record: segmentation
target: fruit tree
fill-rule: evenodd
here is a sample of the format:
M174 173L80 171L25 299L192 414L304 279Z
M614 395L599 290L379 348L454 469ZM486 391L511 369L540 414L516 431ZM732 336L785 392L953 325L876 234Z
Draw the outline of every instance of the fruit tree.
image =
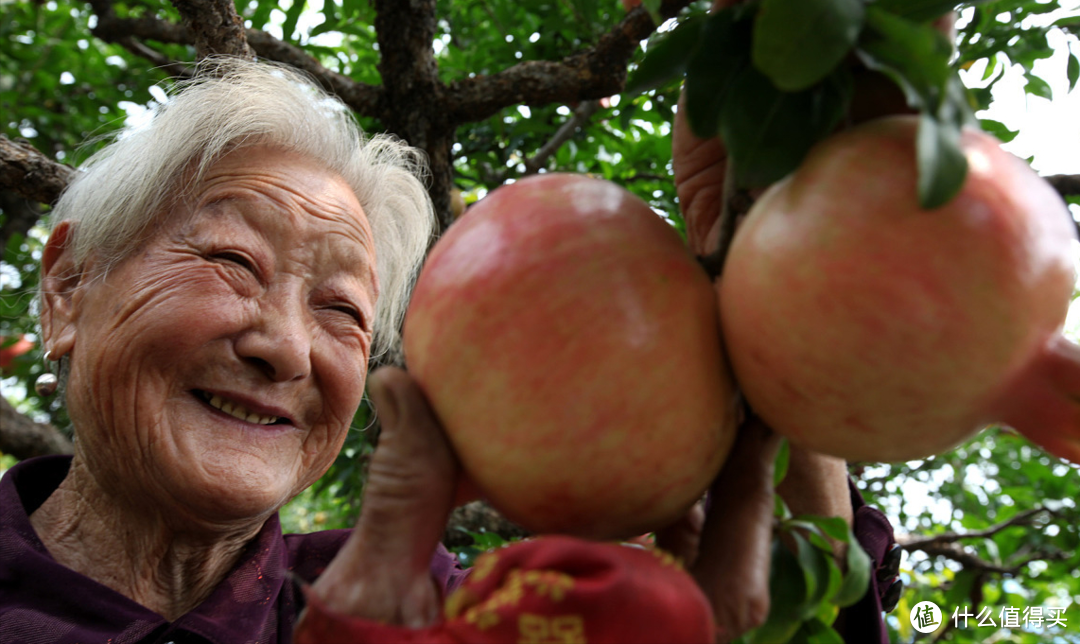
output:
M82 159L99 144L82 142L111 132L165 100L170 82L190 74L192 63L211 52L255 56L300 67L345 101L368 130L392 132L427 151L432 169L430 191L444 229L465 206L510 180L548 171L587 173L621 184L667 217L678 232L705 223L681 217L671 162L672 124L684 72L691 80L687 98L695 127L723 135L735 160L717 231L722 249L760 189L787 174L816 140L867 115L913 108L932 115L934 140L927 168L919 166L926 202L946 202L953 193L953 127L981 117L1006 69L1018 70L1030 101L1057 99L1051 87L1074 88L1080 75L1080 10L1067 0L977 0L965 3L933 0L760 0L744 3L743 13L768 9L749 31L740 19L707 20L711 2L683 0L475 0L419 1L297 0L290 2L211 0L14 0L0 11L0 246L3 250L0 331L4 399L0 401L0 451L7 466L16 458L71 450L63 409L33 393L32 383L43 367L34 324L36 269L51 203ZM908 553L901 567L908 587L888 621L896 641L1080 642L1080 471L1004 427L994 426L948 452L903 463L851 462L851 474L867 499L887 513ZM289 507L284 518L294 529L350 526L373 432L363 407L342 457L323 481ZM912 630L907 610L923 599L973 613L966 627L948 624L927 637ZM704 111L740 64L761 71L740 76L733 93L756 98L739 109ZM955 7L959 18L951 43L912 29ZM1058 193L1075 202L1080 188L1076 175L1045 177ZM1005 141L1016 135L1001 122L981 120L983 129ZM1023 609L1039 609L1041 625L1024 627ZM707 55L688 57L698 42L708 42ZM488 545L491 535L476 534L479 546ZM1016 608L1020 626L1005 624ZM1052 625L1051 613L1067 620Z

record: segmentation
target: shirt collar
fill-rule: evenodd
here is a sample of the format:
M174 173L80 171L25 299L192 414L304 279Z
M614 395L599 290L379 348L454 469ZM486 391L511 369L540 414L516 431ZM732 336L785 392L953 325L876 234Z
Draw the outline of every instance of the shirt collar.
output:
M295 610L292 584L285 581L288 554L276 513L271 517L244 551L236 565L206 600L171 625L159 614L109 588L54 561L33 529L28 517L58 487L70 468L71 456L54 456L31 459L17 464L0 479L0 641L17 641L28 636L32 624L49 624L57 636L43 641L135 641L157 630L192 632L215 644L237 644L249 642L276 642L283 629L291 629L290 621L278 622ZM33 631L41 634L40 626Z

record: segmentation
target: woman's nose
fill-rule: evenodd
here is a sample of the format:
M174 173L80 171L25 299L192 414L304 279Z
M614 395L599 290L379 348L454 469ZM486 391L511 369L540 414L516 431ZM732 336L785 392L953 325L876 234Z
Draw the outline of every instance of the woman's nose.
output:
M311 374L311 332L302 306L291 306L286 303L265 301L260 303L258 319L239 338L236 343L237 354L250 364L254 365L273 381L278 382L302 379Z

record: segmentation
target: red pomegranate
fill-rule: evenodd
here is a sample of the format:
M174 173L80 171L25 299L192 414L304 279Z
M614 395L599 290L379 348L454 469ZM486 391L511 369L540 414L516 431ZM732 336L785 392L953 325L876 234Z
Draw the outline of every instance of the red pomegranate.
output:
M34 343L26 339L25 334L21 334L11 344L7 344L9 339L0 335L0 371L5 371L12 367L16 358L28 352L34 347Z
M1075 227L1061 198L1022 161L1003 151L993 137L977 131L964 131L961 141L970 172L958 196L941 208L924 211L916 203L916 117L895 117L875 121L834 136L815 148L796 173L769 189L755 205L735 236L719 287L723 333L736 378L752 408L775 430L810 448L851 460L897 461L941 453L993 422L1011 425L1059 456L1080 462L1080 348L1063 339L1061 332L1075 281L1071 248L1076 238Z
M419 278L403 329L407 366L431 402L468 474L497 510L534 532L563 533L598 539L622 538L652 530L678 519L702 494L729 452L735 429L732 385L721 350L715 297L709 281L671 226L635 196L611 182L576 175L544 173L497 189L475 205L436 243Z

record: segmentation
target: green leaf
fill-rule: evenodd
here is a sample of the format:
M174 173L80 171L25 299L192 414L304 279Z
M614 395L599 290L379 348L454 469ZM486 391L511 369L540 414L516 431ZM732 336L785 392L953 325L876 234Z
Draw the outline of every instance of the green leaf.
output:
M989 119L980 119L980 126L984 131L996 137L1003 143L1009 142L1015 138L1019 132L1008 129L1004 124L998 121Z
M1067 77L1070 92L1076 88L1078 81L1080 81L1080 55L1074 53L1068 58L1067 69Z
M865 595L869 586L871 570L871 560L854 536L849 531L849 536L846 559L846 571L839 590L833 599L838 606L844 607L852 605Z
M791 536L796 543L797 555L806 580L807 596L800 608L800 620L810 619L819 612L822 603L829 601L842 585L842 575L831 554L831 548L823 550L814 545L798 532L792 532Z
M752 56L753 63L780 89L786 91L801 91L820 81L838 65L854 45L862 28L865 12L862 0L763 0L754 26Z
M684 74L690 59L696 50L705 22L705 16L699 15L690 18L678 25L675 29L660 36L650 45L644 59L629 77L624 92L629 98L643 92L659 87Z
M276 8L276 4L268 2L260 2L251 16L252 29L263 29L269 20L271 12Z
M997 55L995 54L989 57L983 76L981 80L986 81L990 79L999 69ZM1005 69L1001 68L999 72L1003 73Z
M960 128L953 124L941 123L931 115L923 114L920 118L917 136L918 188L919 201L922 208L929 210L942 206L953 198L960 190L966 178L967 172L967 161L960 147Z
M699 47L687 66L685 91L687 116L694 133L701 138L708 138L718 135L722 110L733 85L741 73L750 66L749 53L751 38L750 21L744 19L744 11L738 5L716 13L708 18L702 29Z
M773 644L787 641L797 632L801 625L800 608L807 596L806 577L798 559L778 538L774 538L772 550L769 580L770 604L770 612L764 624L747 635L749 644Z
M336 25L340 20L338 13L338 7L337 0L324 0L323 8L324 24Z
M779 494L774 494L774 516L783 521L791 519L791 513L783 499Z
M774 487L779 486L787 474L790 458L790 443L786 438L782 438L776 457L774 465L774 475L773 479Z
M805 522L818 527L824 534L833 539L843 543L847 543L850 536L850 531L847 523L842 519L838 517L826 517L820 516L806 515L798 517L799 521Z
M762 73L751 67L744 70L732 84L731 94L738 99L726 102L721 116L720 133L729 151L735 170L735 180L738 187L751 188L766 186L782 178L796 169L812 146L831 132L847 110L851 94L851 79L845 72L832 75L824 82L800 93L781 92Z
M935 19L954 9L961 4L960 0L877 0L874 5L890 13L918 22L923 22ZM968 0L962 3L968 7L980 4L991 0Z
M945 595L945 605L960 606L970 601L971 591L977 579L977 575L973 570L965 569L957 573L950 588Z
M829 625L818 619L814 619L803 623L799 631L793 639L792 642L804 642L807 644L844 644L843 637Z
M306 0L293 0L293 3L286 13L286 17L282 25L282 33L286 41L296 42L295 34L296 26L300 16L306 5Z
M1042 78L1032 75L1026 75L1027 82L1025 88L1025 93L1050 100L1052 100L1052 90L1049 84Z
M1070 32L1080 31L1080 16L1072 15L1074 16L1066 16L1055 21L1051 26Z
M642 3L650 15L655 25L660 26L663 22L663 17L660 10L662 4L662 0L643 0Z
M953 10L958 3L957 0L879 0L874 4L880 9L901 17L918 22L935 18Z
M870 68L888 74L903 90L910 106L920 110L936 112L947 94L947 84L950 76L955 74L949 64L952 49L951 45L940 32L928 25L918 24L885 12L876 5L867 8L867 30L856 51L863 62Z

